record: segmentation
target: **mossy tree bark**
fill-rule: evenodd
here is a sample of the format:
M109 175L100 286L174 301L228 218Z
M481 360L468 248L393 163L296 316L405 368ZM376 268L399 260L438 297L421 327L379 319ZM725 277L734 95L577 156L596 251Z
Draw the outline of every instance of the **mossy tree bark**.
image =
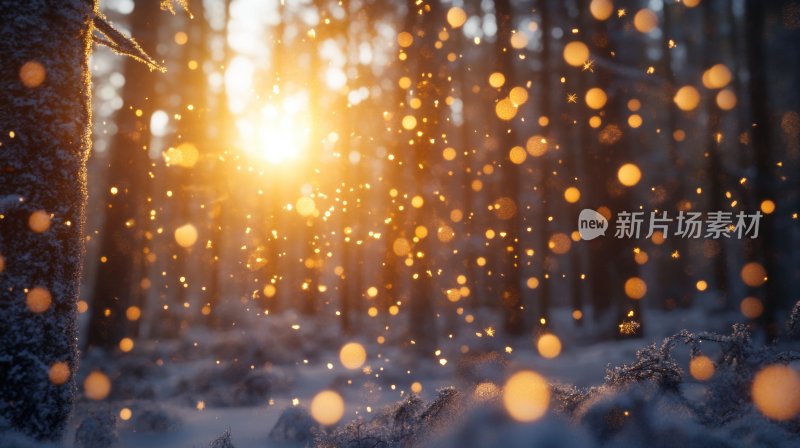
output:
M90 84L88 60L95 12L93 0L32 0L23 4L16 0L0 0L0 139L0 317L0 431L16 430L40 439L57 439L63 432L75 392L74 374L76 367L76 306L83 252L82 232L86 197L86 160L90 145Z

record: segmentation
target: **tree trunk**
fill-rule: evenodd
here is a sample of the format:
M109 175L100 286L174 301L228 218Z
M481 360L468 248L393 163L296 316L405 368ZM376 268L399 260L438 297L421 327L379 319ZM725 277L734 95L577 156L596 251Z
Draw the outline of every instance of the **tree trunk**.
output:
M76 306L83 253L82 236L86 198L86 160L90 146L90 95L88 58L91 42L93 2L79 0L39 1L35 6L10 0L0 0L0 84L0 190L0 367L0 431L14 429L40 439L56 439L62 435L75 392L74 374L76 367Z
M424 203L413 212L412 225L408 229L415 229L419 226L430 226L427 238L419 238L413 249L418 254L414 260L411 288L410 320L411 334L419 353L430 353L434 349L436 342L436 322L434 318L434 269L433 264L434 248L433 241L435 228L432 227L436 197L431 191L430 185L432 154L441 150L437 147L440 143L435 137L438 132L442 112L437 103L444 90L442 86L444 75L441 70L438 50L434 47L438 37L433 31L442 21L444 15L439 4L432 3L429 10L422 15L422 19L412 34L424 29L424 35L416 40L409 50L409 54L414 56L418 65L421 79L417 82L417 94L423 104L420 110L418 131L409 150L413 155L413 165L409 167L413 172L415 194L424 198ZM416 9L415 0L408 2L411 13ZM430 74L426 79L425 73Z
M144 202L149 160L148 149L150 140L149 119L155 108L153 82L148 76L149 70L147 66L133 59L128 59L124 61L125 85L121 94L125 105L116 116L119 129L112 142L108 164L108 184L105 190L105 215L99 244L101 261L97 266L97 272L91 294L91 309L86 346L112 348L124 337L129 326L126 317L126 308L134 305L142 307L138 300L142 295L137 292L142 264L138 261L143 257L144 235L148 217L143 206ZM147 48L154 48L151 36L155 35L154 25L150 23L152 8L139 8L132 13L130 26L134 35L142 36L138 41ZM142 110L141 116L137 116L136 110Z
M746 29L748 38L746 51L749 76L749 87L752 122L752 145L755 156L756 173L755 186L756 205L765 199L776 198L773 167L772 138L770 131L770 122L768 80L767 75L768 63L764 48L765 18L767 5L762 2L747 0L745 5ZM770 277L763 286L764 310L760 320L769 339L773 339L779 333L775 314L780 302L781 294L778 281L780 264L777 255L778 246L773 227L772 217L767 216L760 225L759 248L763 257L763 266Z

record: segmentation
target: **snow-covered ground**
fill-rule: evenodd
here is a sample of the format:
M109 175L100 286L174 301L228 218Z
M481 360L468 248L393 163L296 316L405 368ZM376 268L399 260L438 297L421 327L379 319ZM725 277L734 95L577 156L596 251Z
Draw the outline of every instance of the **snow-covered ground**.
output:
M442 340L438 354L419 355L399 337L379 345L375 339L341 338L336 322L288 314L248 320L227 331L193 330L178 341L137 341L134 351L124 354L87 353L78 376L79 385L89 373L99 369L110 377L113 389L106 400L94 401L83 398L77 404L64 445L72 446L77 428L91 413L109 413L116 416L120 446L133 448L161 446L204 447L228 429L237 448L279 446L270 440L270 433L285 409L295 406L307 408L315 394L328 389L337 391L345 400L345 412L339 426L358 417L370 418L382 408L409 397L413 383L420 382L422 399L433 400L438 389L449 386L469 390L476 375L500 384L512 371L530 368L555 383L589 386L602 384L606 368L632 361L637 350L683 328L724 330L736 316L727 314L710 319L702 310L668 312L650 311L644 315L645 339L592 340L592 329L572 325L568 310L557 310L552 317L552 330L562 338L563 350L555 359L545 359L536 352L533 337L510 340L498 332L492 337L487 334L485 326ZM339 348L352 340L365 346L368 357L363 367L348 371L339 360ZM380 332L381 323L366 321L360 335Z

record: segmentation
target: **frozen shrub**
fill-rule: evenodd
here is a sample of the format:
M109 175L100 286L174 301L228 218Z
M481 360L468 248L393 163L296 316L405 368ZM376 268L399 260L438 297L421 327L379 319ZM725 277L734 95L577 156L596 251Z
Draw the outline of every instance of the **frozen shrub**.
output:
M498 446L513 448L518 446L557 447L646 446L651 448L684 447L730 447L757 446L782 448L800 446L800 417L786 422L773 422L757 411L752 403L751 390L754 375L766 365L791 363L800 359L800 352L785 349L795 347L778 341L766 345L755 344L747 326L736 323L728 334L683 331L638 351L634 362L607 369L604 384L587 388L556 384L551 386L550 414L533 423L523 424L512 421L497 399L464 398L453 388L442 389L435 400L426 406L418 397L412 396L378 413L370 420L360 418L330 433L319 433L316 439L317 447L354 447L458 446L469 447ZM701 384L688 378L674 354L680 346L693 357L703 354L713 359L714 373ZM482 365L484 358L479 356L465 361L460 374L467 384L490 379L472 367ZM800 327L800 304L794 309L787 325L789 336Z
M668 338L659 346L652 344L636 353L636 362L629 364L625 364L607 370L605 380L606 384L615 387L621 387L629 384L647 381L653 382L664 390L676 391L681 382L683 371L672 356L672 351L676 343L672 338Z
M794 306L790 314L789 319L787 323L787 334L790 338L795 339L800 339L800 300Z
M551 392L552 394L551 403L555 411L562 414L571 415L575 413L578 408L598 390L597 388L581 388L571 385L556 384L551 386Z
M210 443L209 448L235 448L232 442L231 432L229 428L220 436Z
M319 428L317 422L313 419L305 408L292 406L285 409L270 432L268 438L270 442L286 446L306 446L312 439L313 432Z
M713 433L693 420L693 412L674 394L665 394L652 383L646 383L615 390L609 388L586 402L576 414L579 422L599 443L608 446L641 446L646 445L650 447L705 447L712 446L722 448L732 446L724 437Z
M77 448L109 448L117 444L118 440L118 435L116 431L116 416L109 411L103 411L101 412L93 412L81 422L76 432L74 446Z
M318 432L314 446L325 447L347 447L351 448L423 446L429 444L437 437L452 427L461 415L463 404L462 396L453 388L445 388L438 391L437 398L426 407L418 397L412 396L397 404L388 407L379 412L370 421L360 418L330 433Z
M420 416L418 419L417 427L414 434L414 440L420 442L431 439L436 435L449 429L452 425L461 415L463 411L461 394L454 388L448 387L439 390L436 398Z
M390 418L387 419L391 430L391 439L399 441L407 439L413 432L423 408L424 402L416 395L411 395L405 400L400 402L396 407L392 408L387 414Z

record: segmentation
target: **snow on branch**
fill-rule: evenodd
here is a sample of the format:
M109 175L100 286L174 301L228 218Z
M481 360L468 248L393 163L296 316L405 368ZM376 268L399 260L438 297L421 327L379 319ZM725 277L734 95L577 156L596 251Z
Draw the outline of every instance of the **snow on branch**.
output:
M125 36L110 24L105 16L98 11L93 21L95 29L103 35L93 35L94 42L107 46L117 53L123 55L130 57L145 64L152 70L157 70L161 72L166 72L166 68L158 63L136 42L134 38Z
M189 15L191 19L193 16L189 10L188 4L188 0L161 0L160 3L161 10L168 11L174 15L175 13L174 3L177 2L183 10L184 9Z

